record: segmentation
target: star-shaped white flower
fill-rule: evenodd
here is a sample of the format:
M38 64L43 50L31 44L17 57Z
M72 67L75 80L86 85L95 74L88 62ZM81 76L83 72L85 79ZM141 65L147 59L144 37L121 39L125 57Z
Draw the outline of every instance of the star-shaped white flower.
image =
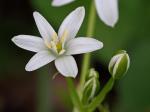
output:
M79 54L84 53L91 52L102 48L103 47L103 43L97 40L92 38L82 37L75 38L76 35L83 21L85 15L85 11L84 7L79 7L69 14L64 20L61 25L57 34L52 27L46 20L44 17L37 12L34 12L33 15L37 26L42 38L28 35L21 35L15 36L12 40L16 45L24 49L31 51L36 52L36 53L30 60L25 67L26 71L33 71L55 60L55 65L57 69L63 76L70 77L76 77L78 70L77 65L75 60L71 55Z
M95 4L96 6L97 12L100 18L105 24L109 26L114 27L118 20L118 14L119 16L118 11L118 0L95 0ZM56 7L61 6L67 4L76 0L53 0L52 2L52 6L58 6Z

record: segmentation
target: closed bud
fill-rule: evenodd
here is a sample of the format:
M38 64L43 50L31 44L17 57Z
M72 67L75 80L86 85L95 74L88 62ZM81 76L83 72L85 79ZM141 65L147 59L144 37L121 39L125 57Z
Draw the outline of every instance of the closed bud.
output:
M82 101L84 104L88 104L94 97L95 96L96 96L99 91L100 87L100 83L98 77L99 79L99 75L98 72L93 69L90 69L88 80L86 81L83 88L83 92Z
M113 78L115 79L119 79L123 76L125 75L125 74L128 70L130 64L130 60L129 55L125 52L127 51L122 50L120 51L115 55L114 55L110 61L109 66L109 71Z
M99 77L99 73L93 68L91 68L89 72L88 79L89 79L93 77L98 79Z

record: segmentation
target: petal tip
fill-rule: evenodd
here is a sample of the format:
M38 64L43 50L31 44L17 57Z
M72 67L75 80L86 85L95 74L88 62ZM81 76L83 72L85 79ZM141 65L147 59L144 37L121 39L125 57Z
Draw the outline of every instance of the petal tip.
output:
M55 65L60 74L64 76L65 77L69 77L76 78L77 74L78 74L78 70L76 62L72 56L65 56L61 57L55 60Z
M117 15L116 17L115 17L112 19L108 21L106 18L106 20L102 20L106 25L112 28L114 28L115 27L117 23L119 18L118 17Z
M77 75L78 74L72 75L68 75L64 74L66 75L62 74L64 77L73 78L75 79Z
M53 0L51 4L53 7L58 7L63 6L61 5L56 2L54 1L56 0Z
M98 40L96 40L97 45L97 49L102 49L104 45L103 42L102 42Z
M29 68L28 63L25 67L25 70L29 72L30 71L31 71Z
M27 63L25 67L25 71L29 72L34 71L29 63Z
M77 11L78 9L81 13L85 13L85 9L84 6L81 6L76 9Z
M35 70L32 70L30 66L27 64L25 67L25 71L30 72Z
M11 40L12 42L16 44L16 43L18 36L14 36Z
M114 28L116 25L118 21L118 19L112 21L102 20L104 23L106 25L112 28Z
M57 7L58 7L57 3L56 5L54 1L55 0L53 0L51 4L52 6Z
M58 70L60 73L61 74L65 77L76 78L77 74L78 74L78 70L77 69L76 73L70 75L66 74L65 74L62 72Z
M76 78L77 74L73 76L72 77L72 78Z
M112 28L114 28L115 27L118 20L116 20L116 22L109 24L105 23Z
M34 10L33 15L34 17L39 14L39 12L35 11Z
M42 15L39 13L40 12L35 11L34 10L33 15L34 19L40 16Z
M79 9L84 10L85 10L84 6L80 6Z
M78 67L76 71L76 73L75 71L73 75L70 75L70 77L75 78L77 77L78 71Z
M119 17L118 4L118 0L95 0L96 7L97 11L99 17L105 24L106 25L113 28L117 22Z
M102 41L101 43L99 40L99 45L100 49L102 49L104 45Z
M14 37L10 40L15 43L15 38L17 37Z

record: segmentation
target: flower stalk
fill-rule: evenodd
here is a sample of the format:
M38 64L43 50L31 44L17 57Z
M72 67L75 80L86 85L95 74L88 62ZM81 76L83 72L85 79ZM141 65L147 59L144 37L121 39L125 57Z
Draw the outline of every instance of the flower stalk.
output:
M67 83L69 92L70 94L70 96L74 106L78 109L79 112L84 112L84 109L82 104L77 93L72 80L71 78L66 78Z
M96 13L94 1L92 0L91 6L90 9L88 22L87 29L87 36L92 37L94 32L95 26ZM89 69L90 61L90 57L91 57L90 53L88 53L84 55L83 59L81 72L80 81L80 88L84 88L82 86L84 85L88 69Z
M101 91L92 101L87 107L87 110L89 110L89 112L91 112L95 110L103 101L105 98L105 97L107 94L112 88L114 84L114 80L112 76L107 83Z

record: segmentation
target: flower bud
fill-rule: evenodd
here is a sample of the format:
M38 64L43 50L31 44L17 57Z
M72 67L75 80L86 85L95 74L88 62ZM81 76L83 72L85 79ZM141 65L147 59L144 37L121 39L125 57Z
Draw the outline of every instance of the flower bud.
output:
M123 76L125 75L125 74L128 70L130 64L130 60L129 55L125 52L127 51L122 50L120 51L115 55L114 55L110 61L109 66L109 71L113 78L115 79L119 79Z
M83 88L83 92L82 101L84 104L88 104L94 97L95 96L96 96L99 91L100 87L99 76L98 72L93 69L90 69L88 80L86 81Z
M88 79L89 79L93 77L98 79L99 77L99 73L97 71L96 72L94 68L91 68L89 72Z

